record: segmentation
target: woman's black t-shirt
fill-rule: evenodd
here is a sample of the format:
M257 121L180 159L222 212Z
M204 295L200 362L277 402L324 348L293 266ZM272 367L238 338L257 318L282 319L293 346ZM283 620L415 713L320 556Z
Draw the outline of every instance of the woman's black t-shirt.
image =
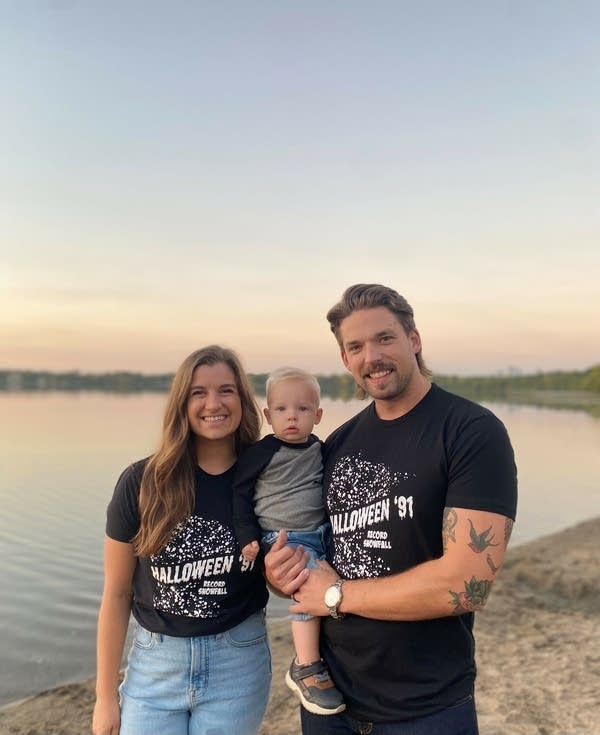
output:
M266 605L268 594L262 571L258 563L244 561L234 533L232 521L232 487L235 465L221 475L210 475L197 467L194 513L176 527L168 544L159 554L148 557L137 557L133 580L133 616L145 628L153 632L176 636L212 635L233 627ZM140 525L138 501L141 481L147 459L132 464L120 476L107 510L106 534L119 542L131 542Z

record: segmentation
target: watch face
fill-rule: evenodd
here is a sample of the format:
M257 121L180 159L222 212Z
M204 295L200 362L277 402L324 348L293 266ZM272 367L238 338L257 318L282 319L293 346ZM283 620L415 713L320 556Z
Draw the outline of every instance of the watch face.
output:
M326 589L324 599L327 607L335 607L339 603L341 596L341 592L337 586L334 585Z

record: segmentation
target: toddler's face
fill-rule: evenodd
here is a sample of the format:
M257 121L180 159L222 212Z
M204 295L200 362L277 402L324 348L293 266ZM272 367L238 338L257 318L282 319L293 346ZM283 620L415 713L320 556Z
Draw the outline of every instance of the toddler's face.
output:
M309 383L300 379L291 378L279 382L272 386L267 397L268 408L265 409L265 415L275 434L281 440L292 443L301 443L306 441L312 432L314 426L320 422L322 413L315 390Z

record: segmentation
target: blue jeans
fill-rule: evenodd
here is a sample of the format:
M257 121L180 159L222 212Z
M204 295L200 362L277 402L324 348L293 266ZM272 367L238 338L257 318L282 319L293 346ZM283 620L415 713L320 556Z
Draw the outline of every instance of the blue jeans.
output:
M267 705L271 680L271 661L267 638L264 611L259 611L238 625L222 634L192 637L175 637L149 632L138 625L129 655L126 673L121 688L121 735L256 735Z
M436 713L410 720L393 723L374 723L355 720L344 713L327 716L314 715L301 707L302 735L309 735L478 735L478 727L475 706L473 696L470 697Z
M309 556L307 564L307 568L317 568L316 559L325 559L328 535L330 532L330 523L324 523L313 531L287 531L288 540L287 545L294 547L301 545L305 548ZM261 539L263 545L268 549L274 542L278 535L278 531L268 531ZM304 621L312 619L314 616L304 613L296 613L291 616L293 620L297 620Z

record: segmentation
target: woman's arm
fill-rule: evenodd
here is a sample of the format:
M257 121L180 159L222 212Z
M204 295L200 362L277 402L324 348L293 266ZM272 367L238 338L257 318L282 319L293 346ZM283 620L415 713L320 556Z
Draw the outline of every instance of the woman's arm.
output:
M135 557L131 543L122 543L105 536L104 553L104 586L98 621L96 701L93 719L93 735L118 735L120 726L120 713L118 693L119 674L131 608L132 594L132 582L135 565Z

